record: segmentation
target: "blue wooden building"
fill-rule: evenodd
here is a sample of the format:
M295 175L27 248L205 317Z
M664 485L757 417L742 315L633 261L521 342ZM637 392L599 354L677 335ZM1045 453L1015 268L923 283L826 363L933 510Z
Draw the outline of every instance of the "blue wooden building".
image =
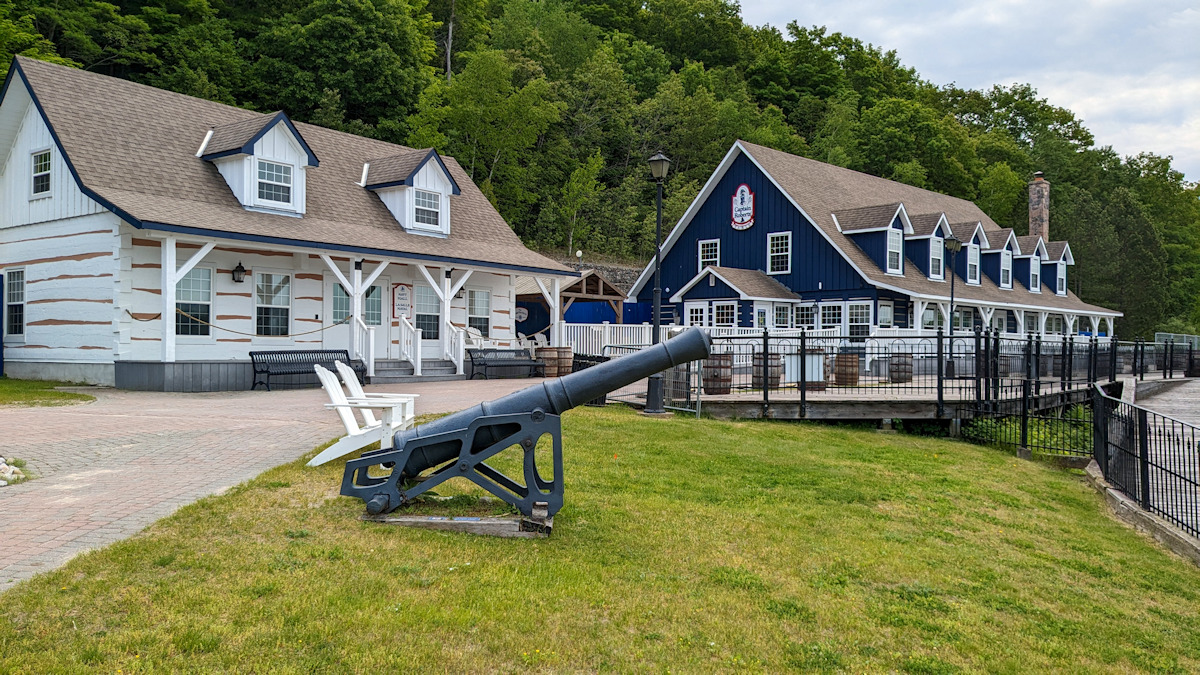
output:
M1068 268L1075 264L1067 241L1050 241L1048 227L1049 183L1038 173L1030 183L1030 235L1022 236L997 224L972 202L740 141L735 143L662 245L663 315L676 323L696 326L825 330L852 337L921 335L953 324L958 331L986 325L1009 333L1110 334L1118 312L1083 302L1069 290ZM653 262L649 263L629 293L642 306L652 301ZM952 236L963 244L954 256L944 244ZM955 288L954 307L950 300L952 275Z

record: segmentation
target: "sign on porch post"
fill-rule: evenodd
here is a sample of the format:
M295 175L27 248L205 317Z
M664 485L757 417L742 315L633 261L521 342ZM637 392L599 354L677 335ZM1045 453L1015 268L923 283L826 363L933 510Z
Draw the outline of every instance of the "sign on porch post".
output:
M408 318L412 316L412 284L393 284L393 318Z

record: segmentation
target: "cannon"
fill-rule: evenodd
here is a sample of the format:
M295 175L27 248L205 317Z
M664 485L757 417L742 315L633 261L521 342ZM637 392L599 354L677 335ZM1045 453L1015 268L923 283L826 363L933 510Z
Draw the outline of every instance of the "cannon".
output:
M560 415L566 411L670 367L708 357L712 339L700 329L692 329L664 343L508 395L395 434L393 448L370 452L346 464L340 494L363 499L371 516L390 512L448 479L462 476L513 506L537 523L547 521L563 506L563 472ZM507 476L485 462L510 448L519 448L523 455L523 484ZM552 441L552 478L545 481L534 460L537 441L548 435Z

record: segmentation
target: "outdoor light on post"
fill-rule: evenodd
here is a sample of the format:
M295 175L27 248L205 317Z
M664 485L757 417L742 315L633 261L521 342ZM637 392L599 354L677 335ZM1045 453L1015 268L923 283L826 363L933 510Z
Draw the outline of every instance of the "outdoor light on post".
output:
M581 270L583 252L580 248L580 250L576 250L575 255L577 259L577 271Z
M656 230L654 270L652 345L660 342L661 311L661 243L663 182L667 175L671 162L663 153L658 152L648 160L652 175L657 185L657 201ZM665 413L663 402L663 379L660 371L649 376L645 413L650 414L658 414Z
M240 261L231 271L232 282L241 283L244 281L246 274L246 270Z
M951 279L950 308L949 312L950 324L948 333L950 337L949 346L949 359L947 371L947 377L955 378L953 355L954 318L955 302L955 280L956 274L955 270L957 253L962 249L962 242L951 233L950 237L945 238L943 243L945 248L951 255L950 275Z

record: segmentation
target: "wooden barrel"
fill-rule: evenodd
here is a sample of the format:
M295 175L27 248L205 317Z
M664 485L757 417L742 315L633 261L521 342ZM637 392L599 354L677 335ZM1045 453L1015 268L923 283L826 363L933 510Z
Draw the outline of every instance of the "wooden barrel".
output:
M544 373L546 377L557 377L559 374L559 355L558 348L550 347L540 347L536 349L537 359L545 362Z
M907 383L912 381L913 377L913 357L912 353L892 353L889 358L888 369L888 381L894 383Z
M573 351L572 347L557 347L558 359L558 376L570 374L573 370Z
M730 393L733 373L733 354L713 354L703 362L703 385L704 393L710 395L726 395Z
M770 389L778 389L781 380L783 367L782 360L782 355L777 353L768 354L767 365L767 371L768 385ZM759 352L753 355L752 380L752 387L756 389L763 389L763 354Z
M857 386L859 379L860 358L858 353L845 353L836 355L833 372L835 384L839 386Z

